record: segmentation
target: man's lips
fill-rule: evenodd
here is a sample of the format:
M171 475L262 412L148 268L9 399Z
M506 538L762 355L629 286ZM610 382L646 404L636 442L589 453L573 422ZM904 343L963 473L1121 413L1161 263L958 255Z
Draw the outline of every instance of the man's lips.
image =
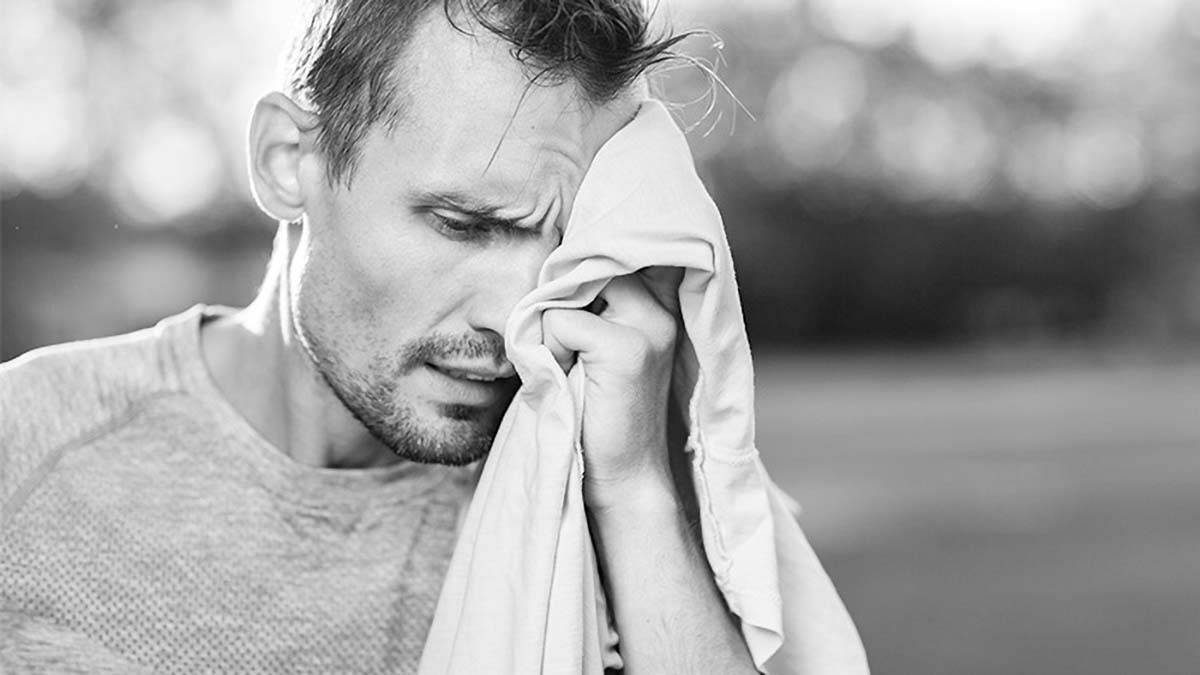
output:
M515 371L511 365L499 368L492 366L474 366L427 363L431 368L443 374L456 379L484 383L493 383L507 380L515 376Z
M497 405L507 402L515 393L521 382L510 364L499 365L491 361L481 364L454 364L426 362L429 377L428 388L424 390L425 397L435 403L493 409Z

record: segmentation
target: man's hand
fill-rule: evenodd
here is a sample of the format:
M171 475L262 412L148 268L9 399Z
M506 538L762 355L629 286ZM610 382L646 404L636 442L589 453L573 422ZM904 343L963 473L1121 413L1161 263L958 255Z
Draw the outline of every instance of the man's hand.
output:
M582 440L585 467L585 501L593 527L592 534L620 637L620 649L627 674L755 673L754 666L733 616L728 612L709 569L698 534L688 523L671 477L667 441L667 408L678 322L677 294L657 299L641 277L658 274L664 288L676 289L683 273L679 269L659 268L612 280L600 295L595 313L584 310L547 310L543 315L544 341L566 371L577 360L584 365L586 375Z
M674 496L667 453L667 406L677 329L678 301L674 292L661 300L653 295L639 274L613 279L601 293L594 308L599 311L559 309L548 310L542 315L545 343L565 370L569 370L577 356L586 374L582 439L585 463L585 502L590 510L607 510L617 505L618 500L667 498ZM641 273L658 277L664 287L676 289L683 272L676 268L658 268Z

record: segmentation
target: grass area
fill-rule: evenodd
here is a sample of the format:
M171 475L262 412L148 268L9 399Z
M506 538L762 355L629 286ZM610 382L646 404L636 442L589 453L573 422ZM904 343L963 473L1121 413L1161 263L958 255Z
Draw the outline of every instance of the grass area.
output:
M889 355L827 358L768 355L757 358L759 445L772 476L804 505L804 526L857 621L877 674L941 675L1200 673L1200 392L1200 357L1041 352L1033 354Z

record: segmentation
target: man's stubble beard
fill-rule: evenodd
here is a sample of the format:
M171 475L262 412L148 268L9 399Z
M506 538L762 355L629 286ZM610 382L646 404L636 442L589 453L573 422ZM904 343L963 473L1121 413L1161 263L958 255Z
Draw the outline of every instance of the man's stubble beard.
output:
M482 459L489 451L500 423L501 414L465 405L448 405L441 410L441 428L432 428L430 423L422 423L421 415L398 395L397 381L424 363L413 361L412 354L428 353L418 345L412 345L400 353L410 355L389 359L378 355L366 372L356 372L307 330L300 341L320 375L346 409L377 439L402 459L422 463L461 466Z

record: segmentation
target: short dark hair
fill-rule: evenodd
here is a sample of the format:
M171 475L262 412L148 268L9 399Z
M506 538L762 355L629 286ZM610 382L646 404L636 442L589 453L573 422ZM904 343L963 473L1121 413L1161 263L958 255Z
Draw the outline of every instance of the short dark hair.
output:
M355 167L359 142L371 126L381 120L394 123L402 111L395 71L400 56L416 25L438 2L434 0L310 0L309 9L286 57L287 83L291 97L320 116L319 147L325 157L329 182L350 181ZM689 36L673 34L668 28L656 35L650 29L651 17L640 0L442 0L442 12L459 31L469 32L461 18L511 43L511 54L530 69L530 84L574 81L592 104L610 101L627 88L649 67L673 57L672 46Z

